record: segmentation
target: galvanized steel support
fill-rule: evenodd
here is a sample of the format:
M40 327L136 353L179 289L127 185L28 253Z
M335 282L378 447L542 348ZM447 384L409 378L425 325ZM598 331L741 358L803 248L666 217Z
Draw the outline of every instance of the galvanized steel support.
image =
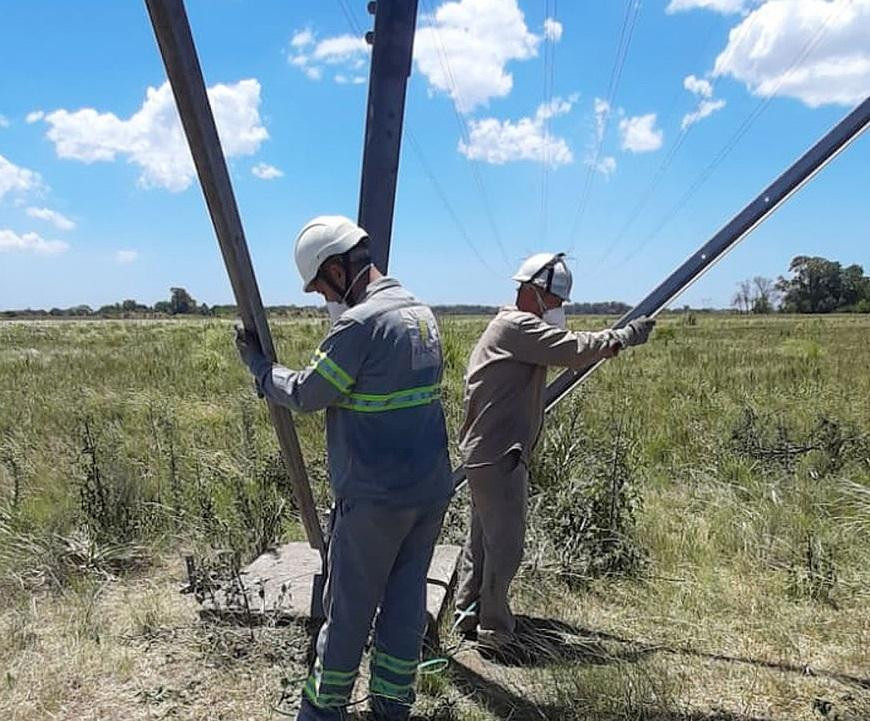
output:
M369 233L374 264L385 274L388 269L390 245L397 183L407 81L410 73L418 1L414 0L378 0L368 4L375 16L374 31L370 36L373 44L371 60L358 219L359 225Z
M205 84L182 0L145 0L204 195L228 273L244 327L255 334L265 355L276 361L275 350L250 258L240 217L208 98ZM295 498L310 545L324 554L325 545L294 424L289 410L269 402L269 410L292 485Z

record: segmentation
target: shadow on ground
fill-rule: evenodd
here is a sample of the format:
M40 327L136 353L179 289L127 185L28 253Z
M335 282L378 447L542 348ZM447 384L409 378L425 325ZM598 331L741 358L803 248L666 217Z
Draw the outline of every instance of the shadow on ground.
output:
M494 681L484 677L464 664L454 661L451 667L457 687L490 713L499 719L514 721L537 721L581 718L574 709L559 705L537 703L510 691ZM641 718L645 721L771 721L771 719L737 714L725 711L706 713L658 712L651 711L640 716L631 716L631 718ZM627 718L624 713L616 712L609 719L607 715L596 716L597 721L615 721ZM451 717L447 716L444 721Z
M706 652L688 647L678 647L665 644L656 644L572 625L562 621L537 617L517 615L518 645L502 657L494 657L490 659L511 666L527 666L538 667L571 661L591 665L600 665L616 662L632 662L656 653L689 656L727 663L743 664L807 676L814 676L828 678L847 685L870 691L870 679L834 671L763 659Z
M543 667L567 662L584 665L604 665L614 663L632 663L657 653L690 656L727 663L742 664L803 675L830 678L853 688L870 690L870 679L837 672L760 659L713 653L635 640L572 625L558 620L518 615L518 645L502 658L489 658L491 662L514 667ZM577 709L553 704L541 704L517 694L481 672L480 664L453 658L451 664L452 680L461 693L500 719L515 721L540 721L544 719L580 719ZM723 710L707 712L651 711L643 713L643 721L772 721L768 718L743 715ZM432 718L448 721L454 717L448 707ZM606 715L600 717L600 721L610 721ZM617 713L613 719L625 717Z

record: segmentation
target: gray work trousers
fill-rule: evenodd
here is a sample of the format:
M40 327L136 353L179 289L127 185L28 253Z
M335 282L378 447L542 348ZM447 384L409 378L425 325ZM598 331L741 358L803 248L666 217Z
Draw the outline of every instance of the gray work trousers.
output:
M347 717L346 711L375 613L380 609L375 622L370 667L370 703L377 719L401 721L408 717L414 698L414 684L426 623L426 579L435 544L440 532L447 501L411 507L394 507L367 501L343 500L336 503L331 521L332 527L327 558L328 576L324 594L325 622L316 641L317 659L305 686L297 721L336 721Z
M515 621L508 602L509 587L521 563L525 538L528 491L528 469L518 455L510 454L495 464L467 469L468 484L471 494L471 515L469 531L463 551L456 601L457 612L466 611L476 603L478 624L481 630L510 633L515 630Z

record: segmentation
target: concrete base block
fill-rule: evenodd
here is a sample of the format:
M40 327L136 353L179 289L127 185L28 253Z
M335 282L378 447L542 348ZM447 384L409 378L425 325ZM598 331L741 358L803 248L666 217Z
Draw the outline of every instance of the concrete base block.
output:
M317 588L322 589L322 568L320 554L303 541L285 544L263 554L240 571L241 589L238 583L225 585L204 601L201 610L201 616L258 625L266 623L279 624L302 620L321 620L322 612ZM439 620L454 584L461 548L453 545L438 545L435 550L429 572L427 588L427 610L431 626Z

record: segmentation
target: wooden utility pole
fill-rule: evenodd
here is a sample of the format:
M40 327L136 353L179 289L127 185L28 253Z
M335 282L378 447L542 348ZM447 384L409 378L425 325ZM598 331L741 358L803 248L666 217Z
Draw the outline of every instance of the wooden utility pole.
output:
M203 192L228 273L244 327L255 335L264 354L273 361L277 360L270 331L252 266L241 221L185 10L182 0L145 0ZM270 402L269 409L309 544L323 554L325 545L295 428L290 411Z

